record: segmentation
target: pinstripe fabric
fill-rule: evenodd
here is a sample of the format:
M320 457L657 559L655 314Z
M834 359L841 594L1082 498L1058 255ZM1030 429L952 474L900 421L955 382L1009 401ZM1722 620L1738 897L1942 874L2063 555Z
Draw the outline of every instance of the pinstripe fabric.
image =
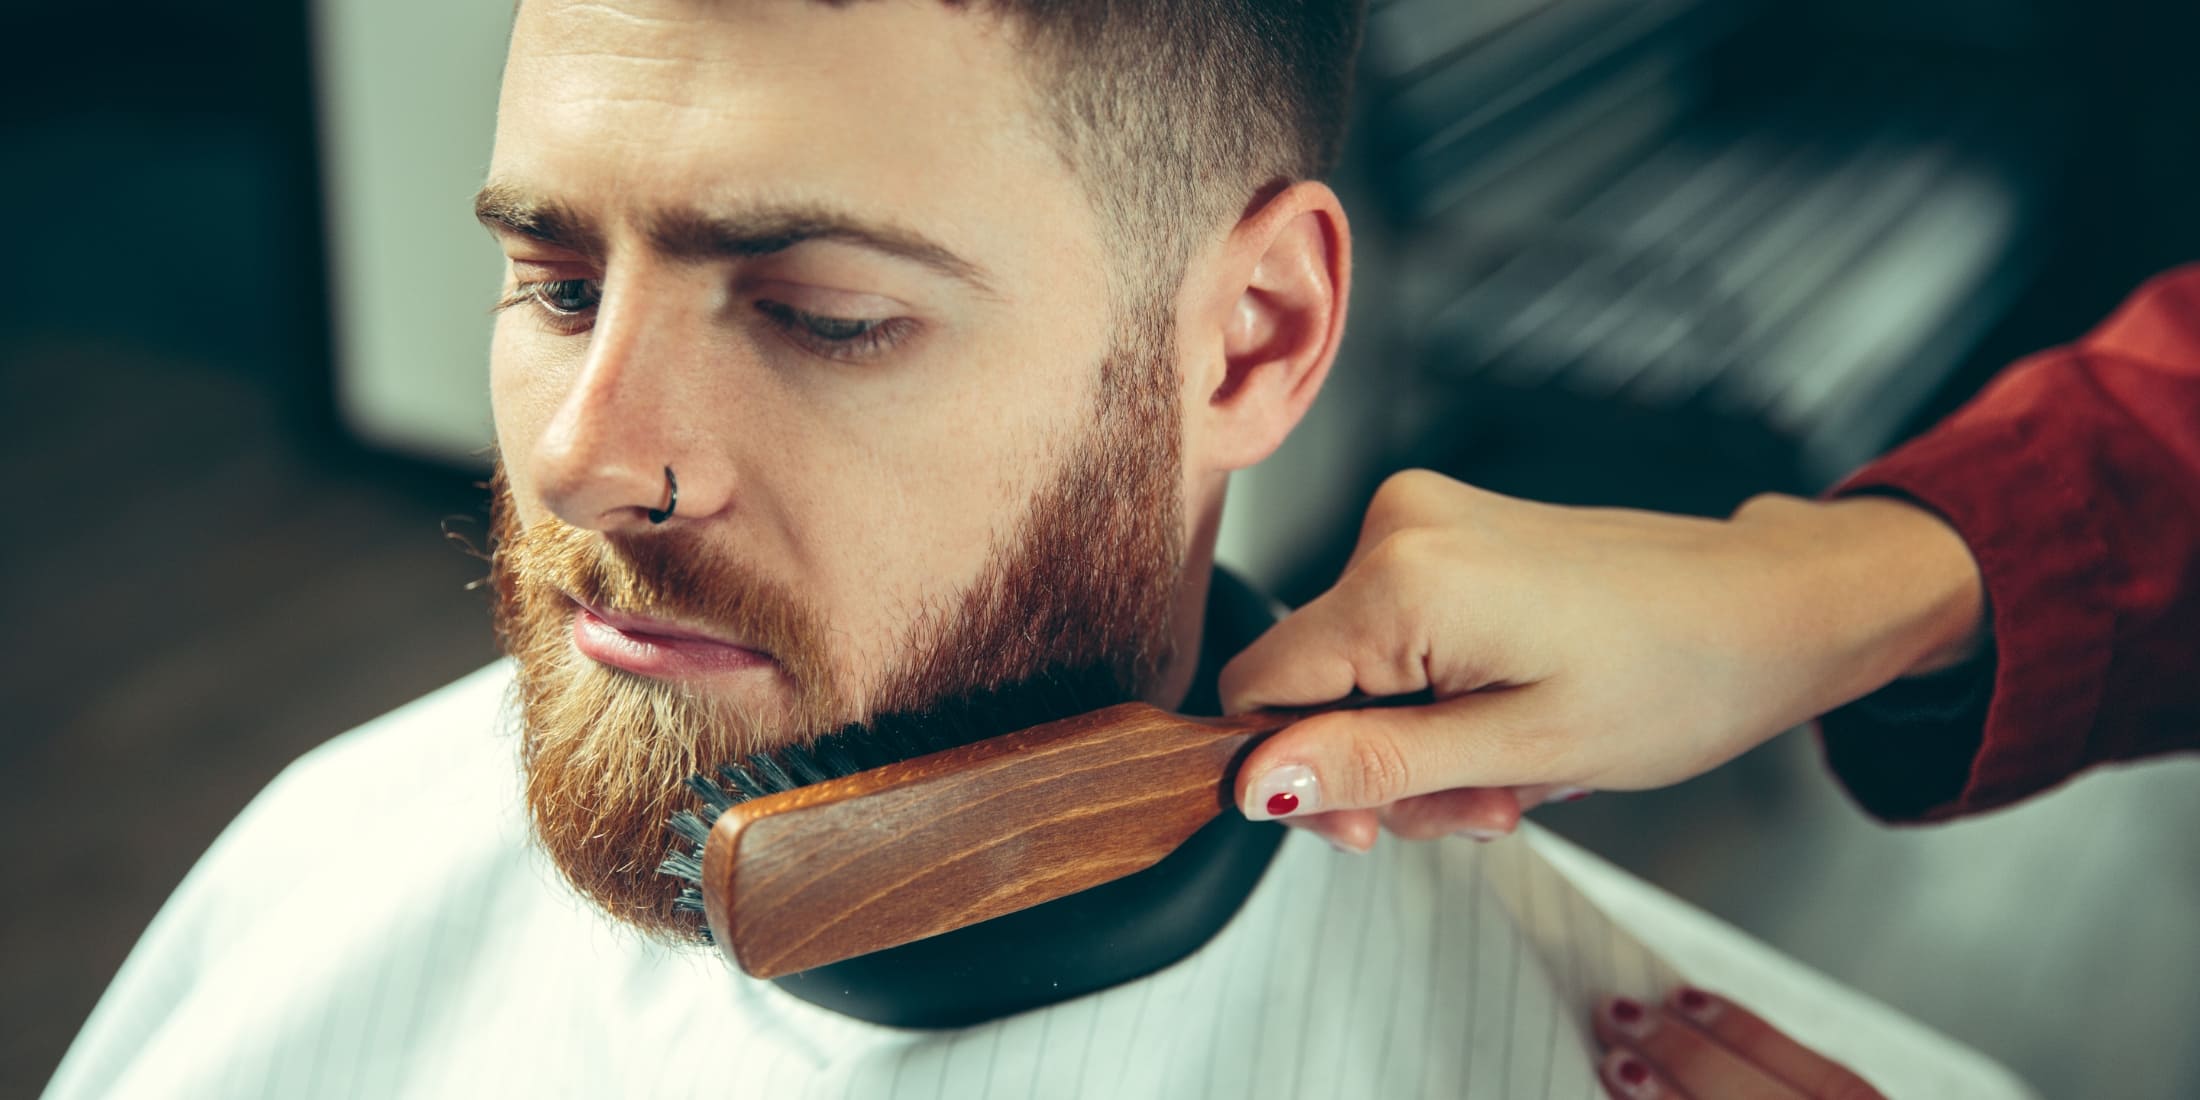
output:
M1499 895L1509 890L1542 907L1580 904L1542 896L1472 843L1383 846L1369 858L1338 855L1310 836L1294 833L1243 910L1214 941L1170 969L1108 991L970 1029L909 1032L851 1021L731 972L713 954L662 950L614 928L563 886L526 840L512 736L500 717L510 675L501 663L315 750L270 786L209 851L142 938L49 1086L48 1097L688 1096L797 1098L1180 1097L1597 1097L1575 988L1608 975L1547 968Z

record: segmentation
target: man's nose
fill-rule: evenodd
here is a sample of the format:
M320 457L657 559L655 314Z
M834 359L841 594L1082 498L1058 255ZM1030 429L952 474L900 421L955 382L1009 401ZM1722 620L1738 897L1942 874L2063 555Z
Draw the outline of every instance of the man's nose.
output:
M683 381L697 364L687 363L706 342L695 328L702 320L677 309L614 309L607 299L582 366L534 449L535 480L546 507L572 526L609 532L632 532L705 517L725 507L731 479L723 457L697 429L695 403L685 398Z

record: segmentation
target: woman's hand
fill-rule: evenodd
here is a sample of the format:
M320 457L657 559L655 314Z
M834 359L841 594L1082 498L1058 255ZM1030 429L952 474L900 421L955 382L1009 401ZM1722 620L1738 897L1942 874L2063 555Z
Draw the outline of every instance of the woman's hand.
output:
M1559 507L1506 498L1422 470L1391 477L1372 501L1356 550L1335 587L1272 628L1221 672L1221 694L1229 710L1322 704L1358 691L1377 696L1431 690L1434 704L1324 714L1285 729L1255 749L1240 770L1238 803L1251 818L1286 817L1355 850L1373 845L1379 822L1407 838L1500 834L1516 824L1521 804L1573 788L1647 789L1695 776L1787 729L1895 679L1954 664L1975 647L1983 601L1976 566L1957 535L1929 512L1890 498L1861 498L1827 503L1761 496L1724 522L1625 510Z
M1598 1008L1594 1028L1607 1051L1599 1065L1599 1077L1616 1100L1883 1100L1882 1095L1857 1074L1796 1042L1739 1005L1703 991L1685 987L1673 991L1662 1006L1650 1006L1622 997L1607 998Z

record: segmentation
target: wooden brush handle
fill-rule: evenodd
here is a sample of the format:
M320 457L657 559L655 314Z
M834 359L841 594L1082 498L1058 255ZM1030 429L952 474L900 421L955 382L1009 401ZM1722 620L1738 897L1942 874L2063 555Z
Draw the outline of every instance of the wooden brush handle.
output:
M737 805L718 818L705 846L703 889L709 924L718 944L745 972L761 978L776 977L936 935L1112 881L1157 863L1233 802L1228 786L1240 760L1256 739L1317 711L1263 711L1226 719L1190 719L1141 703L1129 703Z

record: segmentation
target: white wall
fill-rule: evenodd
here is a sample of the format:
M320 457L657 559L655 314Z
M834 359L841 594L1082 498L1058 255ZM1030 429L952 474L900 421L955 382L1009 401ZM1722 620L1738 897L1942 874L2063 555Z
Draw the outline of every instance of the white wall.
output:
M486 368L492 306L499 286L501 254L471 216L470 198L483 180L491 151L496 97L511 14L510 4L472 0L316 0L314 10L340 411L347 424L369 444L466 468L484 466L492 435Z

